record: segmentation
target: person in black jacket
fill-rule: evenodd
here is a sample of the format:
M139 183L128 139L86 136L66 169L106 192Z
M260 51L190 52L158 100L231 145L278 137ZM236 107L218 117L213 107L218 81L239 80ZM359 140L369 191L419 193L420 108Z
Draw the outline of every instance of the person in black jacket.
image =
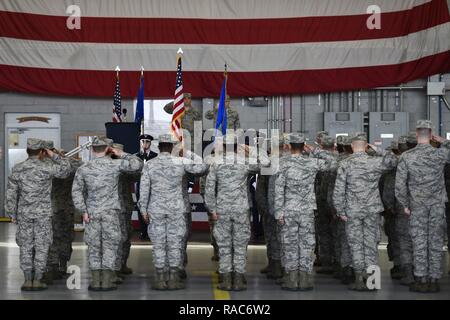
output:
M145 162L146 162L156 157L158 154L150 150L152 141L154 140L153 136L148 134L144 134L139 137L140 143L140 152L136 153L135 155ZM140 227L140 234L139 238L142 240L149 240L147 229L147 224L143 218L141 213L138 209L138 215ZM139 199L139 187L140 181L137 182L136 194L137 202Z

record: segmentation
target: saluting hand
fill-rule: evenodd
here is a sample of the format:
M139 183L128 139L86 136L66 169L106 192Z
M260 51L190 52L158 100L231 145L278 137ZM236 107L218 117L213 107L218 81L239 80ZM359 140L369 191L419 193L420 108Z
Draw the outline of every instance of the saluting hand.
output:
M440 143L444 142L445 140L444 138L436 135L432 135L432 140L437 142Z
M111 153L116 156L119 157L121 157L124 153L123 151L119 149L111 148Z
M85 223L89 223L90 221L88 214L89 213L84 213L82 217L82 218Z
M45 151L48 156L48 157L52 158L53 157L55 153L51 150L49 149L45 149Z

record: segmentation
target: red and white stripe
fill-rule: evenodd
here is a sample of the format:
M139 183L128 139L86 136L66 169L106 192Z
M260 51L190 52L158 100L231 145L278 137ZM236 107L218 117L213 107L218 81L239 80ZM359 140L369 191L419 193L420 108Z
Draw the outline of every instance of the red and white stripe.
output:
M173 132L179 140L182 136L182 135L181 128L182 130L181 122L181 118L183 115L185 111L184 103L183 90L183 85L181 84L175 91L172 122L171 126Z
M0 89L45 94L104 97L110 96L115 66L121 65L121 88L123 97L135 97L135 72L144 66L146 91L150 97L169 97L173 95L174 59L179 46L183 48L183 79L185 88L195 96L217 96L223 77L223 64L227 62L230 80L228 90L230 96L245 96L325 92L368 88L396 84L439 73L450 71L450 16L446 0L358 0L229 0L225 1L193 0L1 0L0 5ZM68 30L66 8L73 3L81 8L81 30ZM369 30L366 26L368 6L376 4L381 8L381 30Z

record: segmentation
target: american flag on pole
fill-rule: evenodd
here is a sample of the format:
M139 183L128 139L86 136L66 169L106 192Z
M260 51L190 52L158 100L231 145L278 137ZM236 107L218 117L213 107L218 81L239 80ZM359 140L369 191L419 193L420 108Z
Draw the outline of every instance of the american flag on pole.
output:
M118 74L117 75L116 84L115 88L114 101L113 114L112 121L115 122L122 122L122 114L121 103L121 99L120 82Z
M180 53L177 59L177 68L176 83L174 99L173 112L172 120L171 125L171 130L178 140L182 138L182 132L181 119L185 112L183 91L182 68L182 61Z

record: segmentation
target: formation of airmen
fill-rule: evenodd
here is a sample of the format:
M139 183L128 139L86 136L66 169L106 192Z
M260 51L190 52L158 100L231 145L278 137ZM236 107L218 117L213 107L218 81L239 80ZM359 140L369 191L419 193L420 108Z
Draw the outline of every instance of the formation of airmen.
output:
M444 174L449 157L450 142L432 134L430 121L419 120L415 136L401 137L385 151L368 144L364 132L334 140L325 132L318 133L315 145L307 144L304 134L294 133L272 138L278 140L273 151L239 143L239 137L231 130L214 142L214 153L203 158L185 149L171 134L159 135L159 155L144 162L139 156L125 153L122 146L105 137L95 137L92 144L94 159L84 163L64 156L64 152L55 150L51 142L28 138L27 145L28 159L14 167L8 181L5 210L17 225L17 243L20 248L20 266L26 278L21 290L44 290L51 281L65 274L71 251L73 215L80 213L84 221L90 273L90 291L113 291L132 270L126 266L130 250L132 197L130 185L139 180L139 209L148 226L148 233L153 245L153 260L155 275L152 288L156 290L177 290L185 288L186 245L190 230L190 207L187 190L187 180L201 177L205 201L212 223L212 232L217 248L219 289L241 291L247 288L246 269L248 244L251 234L250 225L248 180L250 175L258 174L256 195L258 208L263 217L269 264L263 271L286 291L309 290L314 288L314 264L318 265L317 273L333 274L353 290L367 291L368 267L376 265L383 220L389 240L388 253L394 264L391 275L416 292L438 292L442 266L447 195ZM263 170L278 162L277 170L266 176ZM249 161L251 154L255 161Z

